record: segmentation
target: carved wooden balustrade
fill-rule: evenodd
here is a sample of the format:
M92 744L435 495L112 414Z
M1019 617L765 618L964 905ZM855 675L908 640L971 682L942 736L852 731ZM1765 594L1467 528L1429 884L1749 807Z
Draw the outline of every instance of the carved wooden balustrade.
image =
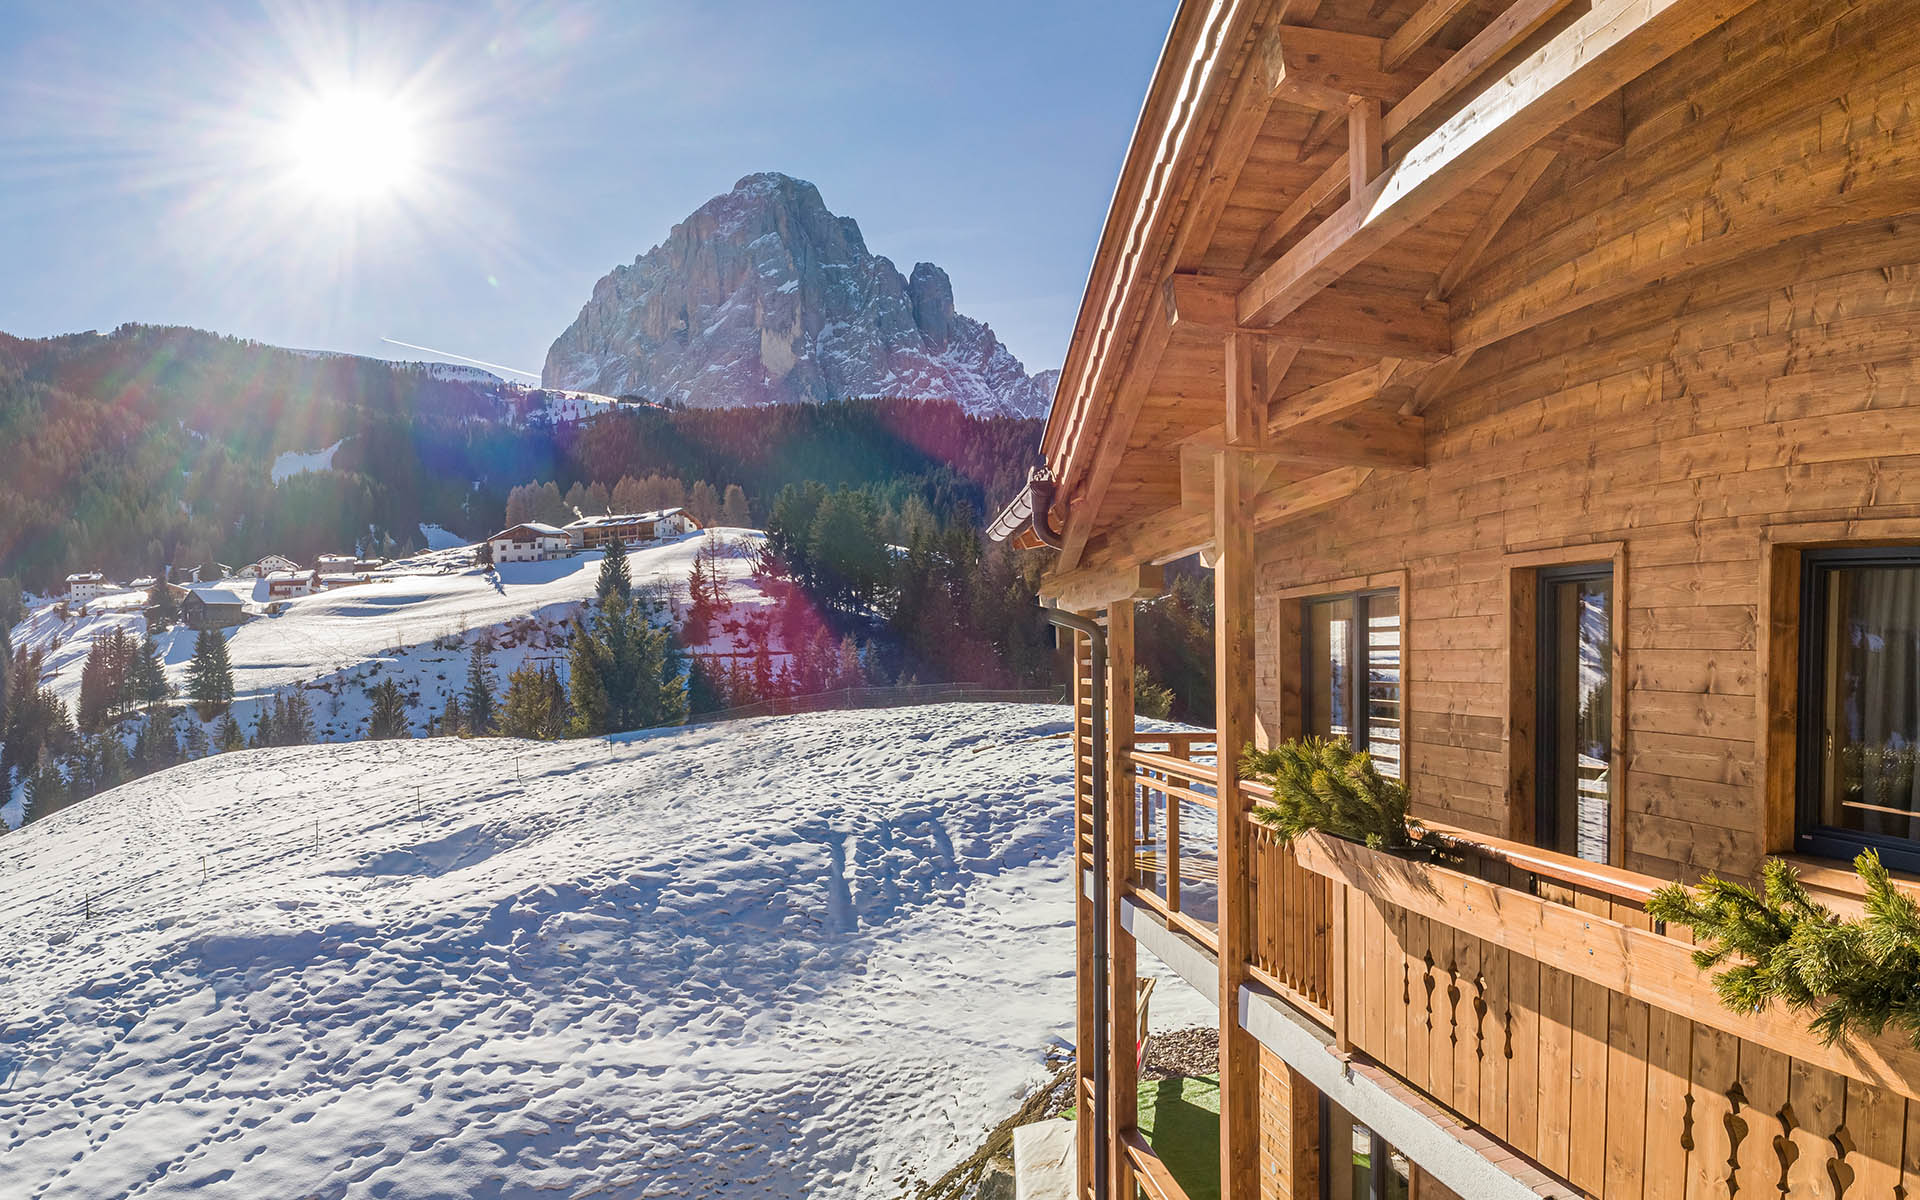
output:
M1807 1031L1805 1017L1777 1010L1751 1015L1728 1011L1692 961L1688 930L1663 928L1645 912L1646 899L1663 881L1514 843L1429 824L1441 852L1433 861L1408 859L1316 834L1285 846L1255 823L1251 878L1254 943L1251 977L1326 1027L1341 1047L1370 1060L1575 1188L1600 1197L1887 1197L1920 1194L1920 1051L1893 1036L1828 1046ZM1182 839L1196 834L1194 807L1217 814L1212 765L1192 761L1206 734L1132 754L1142 812L1175 814L1162 827L1136 823L1135 834L1150 839L1131 897L1217 953L1213 929L1184 911ZM1242 782L1241 812L1269 797L1260 785Z

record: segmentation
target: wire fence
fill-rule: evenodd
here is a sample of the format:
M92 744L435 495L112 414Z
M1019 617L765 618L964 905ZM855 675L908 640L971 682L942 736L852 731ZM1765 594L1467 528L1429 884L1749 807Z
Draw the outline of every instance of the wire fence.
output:
M1065 687L1030 689L993 689L969 682L888 687L847 688L800 696L771 699L688 717L685 723L690 725L757 717L787 715L849 709L904 707L943 703L1033 703L1066 704L1068 695Z

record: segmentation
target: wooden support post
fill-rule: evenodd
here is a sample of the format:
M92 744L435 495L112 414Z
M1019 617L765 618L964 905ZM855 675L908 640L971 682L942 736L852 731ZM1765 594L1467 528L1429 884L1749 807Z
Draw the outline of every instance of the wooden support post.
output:
M1112 1179L1123 1185L1118 1195L1130 1196L1124 1187L1129 1165L1122 1136L1136 1125L1137 1070L1136 945L1121 921L1121 900L1131 876L1135 798L1134 776L1129 759L1134 739L1134 604L1128 599L1108 605L1107 640L1109 679L1107 696L1108 784L1108 879L1106 913L1110 984L1109 1027L1107 1033L1109 1114L1104 1114Z
M1092 1113L1093 1091L1093 1064L1102 1044L1095 1020L1094 922L1096 915L1082 880L1090 867L1092 755L1102 751L1091 743L1092 713L1091 646L1081 633L1072 633L1074 795L1074 833L1071 884L1073 890L1076 943L1076 999L1074 1104L1082 1119L1075 1122L1077 1175L1081 1197L1103 1200L1107 1197L1091 1197L1095 1157L1100 1151L1098 1116Z
M1254 456L1241 447L1241 436L1231 421L1227 425L1227 444L1216 457L1214 510L1218 839L1221 1194L1224 1200L1254 1200L1259 1194L1259 1064L1257 1043L1238 1021L1238 991L1248 978L1247 965L1251 949L1250 834L1237 784L1239 752L1254 736ZM1228 398L1229 413L1254 407L1253 397ZM1229 363L1238 348L1228 345ZM1229 380L1237 375L1229 365Z
M1354 96L1349 103L1348 112L1350 188L1354 195L1360 195L1384 169L1384 153L1383 112L1380 100Z

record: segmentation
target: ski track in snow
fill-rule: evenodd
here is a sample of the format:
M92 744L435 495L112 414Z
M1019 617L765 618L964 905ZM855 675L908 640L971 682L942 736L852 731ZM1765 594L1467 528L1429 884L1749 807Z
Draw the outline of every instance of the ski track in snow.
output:
M241 752L188 764L90 799L0 841L0 1184L1 1197L636 1197L900 1196L902 1174L937 1175L1043 1077L1047 1043L1071 1037L1070 765L1061 707L951 705L764 719L595 741L359 743ZM1166 978L1153 1005L1159 1028L1212 1021L1205 1000Z

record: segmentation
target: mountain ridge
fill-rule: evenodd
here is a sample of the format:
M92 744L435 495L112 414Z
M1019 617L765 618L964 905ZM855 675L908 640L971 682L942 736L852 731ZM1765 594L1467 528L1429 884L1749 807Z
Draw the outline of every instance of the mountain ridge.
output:
M1058 371L1029 372L987 325L956 310L949 275L935 263L919 262L904 276L889 258L870 252L855 220L830 212L813 184L777 172L748 175L674 226L662 242L601 278L573 324L552 344L542 370L542 385L710 407L810 402L873 396L951 400L979 415L1040 416L1049 406Z

